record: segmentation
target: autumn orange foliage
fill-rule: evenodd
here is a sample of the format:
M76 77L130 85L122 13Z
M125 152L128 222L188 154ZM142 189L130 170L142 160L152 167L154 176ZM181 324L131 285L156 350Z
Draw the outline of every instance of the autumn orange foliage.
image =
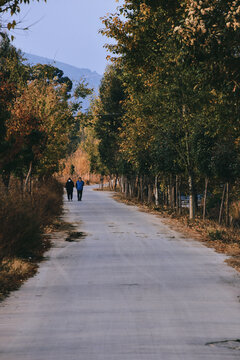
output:
M90 162L88 158L88 156L85 151L80 148L78 148L76 152L72 154L68 157L62 161L62 171L56 175L58 179L64 183L70 175L75 182L80 176L85 180L83 181L91 183L95 183L99 182L100 175L96 174L92 174L90 171ZM74 172L75 173L71 174L71 170L72 164L74 167Z

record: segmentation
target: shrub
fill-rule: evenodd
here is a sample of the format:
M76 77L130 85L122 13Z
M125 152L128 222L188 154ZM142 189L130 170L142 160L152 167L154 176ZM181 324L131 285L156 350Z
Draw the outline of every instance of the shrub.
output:
M207 207L208 217L211 219L217 220L219 215L219 209L221 202L221 198L222 194L220 192L212 194L207 197Z
M34 257L39 255L45 246L45 241L42 235L43 234L44 226L51 223L54 217L60 214L62 207L62 191L61 186L55 180L49 180L49 183L38 183L33 189L32 195L26 194L23 195L17 188L11 189L7 192L3 189L0 192L0 221L1 225L0 234L0 258L9 257Z
M63 199L63 186L59 182L54 179L50 179L42 183L38 184L37 187L32 196L35 208L38 212L38 216L40 217L42 225L47 225L52 222L52 218L60 215L62 211Z
M212 240L223 240L225 233L225 231L219 230L212 230L214 231L210 231L209 230L208 235L211 241Z

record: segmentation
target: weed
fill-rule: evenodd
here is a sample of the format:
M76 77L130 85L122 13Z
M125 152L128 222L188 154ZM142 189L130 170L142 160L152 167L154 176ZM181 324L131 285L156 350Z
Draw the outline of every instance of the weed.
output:
M208 235L210 239L211 240L222 240L224 239L225 231L221 230L223 231L217 229L217 230L210 231L209 230Z
M77 240L78 239L82 238L86 236L86 234L82 232L70 232L67 237L65 241L72 242Z
M32 276L36 273L37 269L37 264L29 261L16 258L11 259L4 259L1 264L0 271L0 300L2 300L5 296L9 294L10 291L17 290L23 282L25 280L30 276Z

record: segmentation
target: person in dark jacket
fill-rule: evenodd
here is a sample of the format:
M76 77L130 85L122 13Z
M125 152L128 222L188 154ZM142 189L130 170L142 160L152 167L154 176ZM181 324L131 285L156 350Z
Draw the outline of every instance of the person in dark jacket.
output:
M72 201L73 197L73 193L74 183L70 177L69 178L66 183L65 187L67 192L68 200L68 201Z
M78 197L78 201L81 201L82 199L82 195L84 184L84 182L80 176L78 180L76 183L77 193Z

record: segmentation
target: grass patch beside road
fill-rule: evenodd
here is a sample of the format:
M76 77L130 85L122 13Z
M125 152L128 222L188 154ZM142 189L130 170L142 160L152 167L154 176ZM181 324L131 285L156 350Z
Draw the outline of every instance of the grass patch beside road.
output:
M4 298L10 291L18 289L24 281L35 274L38 268L38 264L43 258L44 252L50 248L51 244L48 234L60 227L58 217L62 214L63 196L63 188L57 181L49 179L47 183L37 183L30 193L22 193L16 185L16 183L6 191L2 186L0 190L0 221L1 225L0 232L0 300Z
M36 262L33 262L17 258L11 259L4 259L1 264L0 269L0 301L4 299L11 291L16 290L20 287L25 280L32 276L36 274L38 266Z

